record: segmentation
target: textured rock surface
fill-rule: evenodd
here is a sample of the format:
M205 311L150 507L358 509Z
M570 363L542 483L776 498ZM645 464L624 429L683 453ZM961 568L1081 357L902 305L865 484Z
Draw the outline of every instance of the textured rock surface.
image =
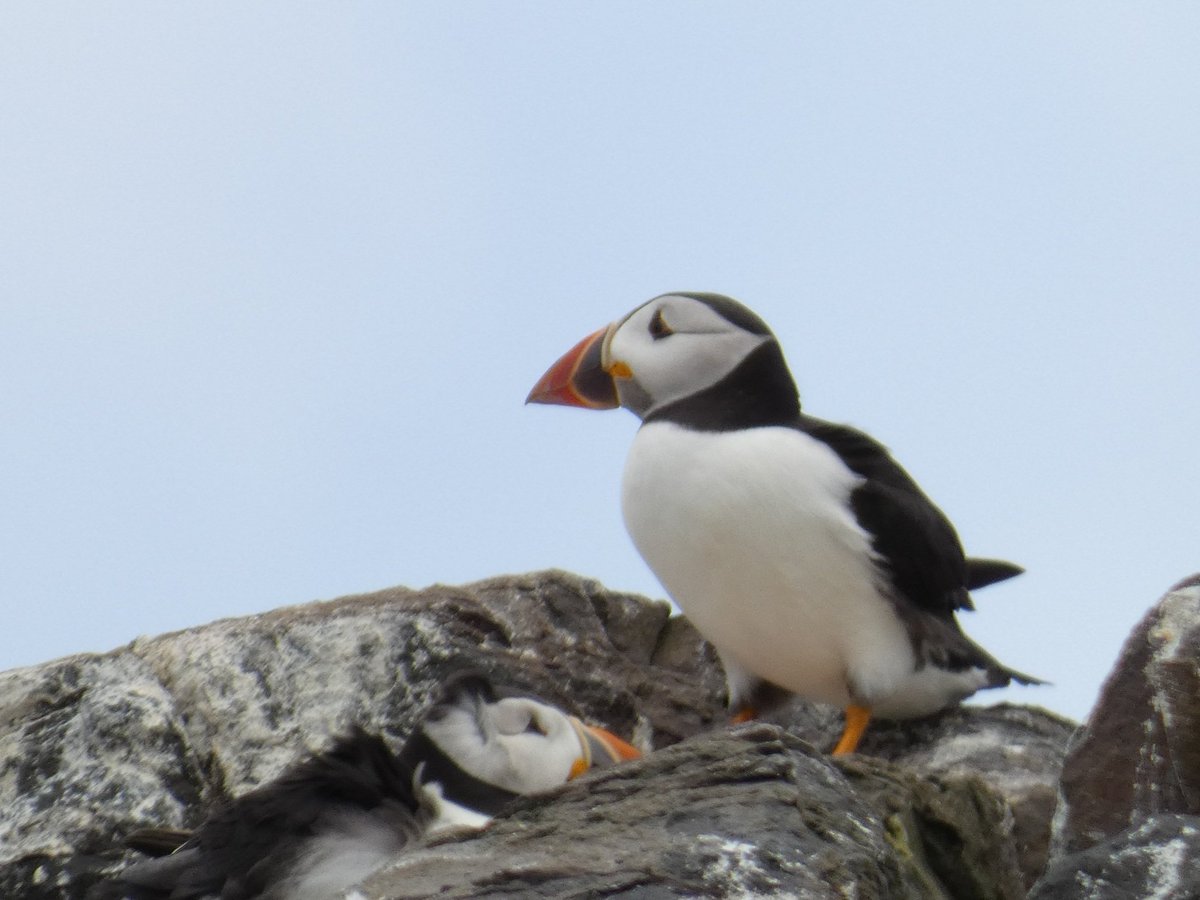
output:
M864 758L834 764L822 754L773 725L756 725L700 736L631 764L569 785L552 796L528 801L516 813L479 835L415 851L367 881L362 890L365 897L392 900L429 897L593 897L652 898L689 897L922 898L1016 898L1024 896L1006 829L1005 804L975 779L924 780L896 766Z
M909 723L879 723L863 742L861 752L891 760L922 774L939 777L977 777L987 782L1008 804L1012 813L1012 835L1025 887L1029 887L1045 869L1051 844L1051 823L1057 801L1058 781L1066 748L1076 724L1035 707L1003 704L988 708L961 707L929 720Z
M110 658L79 656L40 667L0 674L0 896L7 898L60 897L60 887L82 880L98 861L90 858L110 848L114 834L124 831L130 821L178 822L201 799L202 783L199 761L189 749L181 718L167 693L140 660L128 654Z
M980 777L1008 802L1013 815L1012 834L1024 883L1028 888L1045 870L1051 842L1051 823L1057 802L1059 776L1068 743L1076 728L1075 723L1035 707L1002 704L991 707L960 707L931 718L908 722L874 721L860 745L860 754L898 763L915 772L932 777ZM817 747L828 749L835 744L843 725L840 713L829 708L796 702L769 718Z
M554 896L570 885L609 885L617 896L828 896L829 884L855 885L858 897L1015 897L1029 880L1049 822L1046 792L1055 781L1069 724L1027 708L963 709L926 722L873 726L863 750L876 755L833 764L824 756L841 727L838 713L797 702L777 719L789 732L761 725L730 734L724 723L723 680L710 647L664 604L613 592L573 575L549 572L415 591L401 589L294 607L134 642L109 654L74 657L0 675L0 896L9 900L79 898L104 868L120 864L119 837L143 825L192 827L212 801L257 785L352 721L402 737L446 673L470 665L653 747L669 748L630 767L570 785L558 796L529 802L484 834L430 848L400 864L418 867L425 884L469 870L481 888L527 877ZM508 860L488 877L480 860ZM520 859L538 871L521 875Z
M686 623L668 621L668 605L603 590L596 583L554 572L416 591L400 589L289 608L136 642L106 655L82 655L0 675L0 898L79 897L122 834L148 824L187 827L198 823L206 804L275 776L304 749L315 749L353 720L392 734L405 735L439 681L450 671L468 665L538 693L572 711L650 744L667 744L705 728L723 716L719 677L694 650L702 644ZM668 665L655 662L660 639L666 644Z
M1132 633L1087 722L1074 739L1062 772L1062 797L1056 825L1055 853L1070 854L1102 842L1158 813L1200 814L1200 575L1178 584L1147 614Z
M1057 860L1030 894L1030 900L1192 900L1200 896L1200 817L1174 814L1150 815L1138 826L1127 829L1114 837Z

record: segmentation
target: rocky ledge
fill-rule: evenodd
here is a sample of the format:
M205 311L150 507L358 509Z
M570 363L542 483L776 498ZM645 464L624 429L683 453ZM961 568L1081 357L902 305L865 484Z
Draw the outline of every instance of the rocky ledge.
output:
M368 900L431 896L936 898L1042 898L1190 897L1200 889L1200 825L1194 762L1199 749L1200 578L1179 585L1135 629L1093 716L1083 728L1034 707L965 707L922 722L874 725L858 755L839 761L826 756L841 724L836 712L798 702L769 721L732 729L725 724L721 672L708 645L663 603L612 592L571 574L547 572L416 591L401 589L288 608L147 639L103 655L81 655L0 674L0 896L14 900L80 898L101 875L125 864L121 836L146 825L192 827L211 803L262 783L354 721L401 738L447 673L469 666L529 690L658 752L520 803L486 830L419 845L370 878L355 894Z

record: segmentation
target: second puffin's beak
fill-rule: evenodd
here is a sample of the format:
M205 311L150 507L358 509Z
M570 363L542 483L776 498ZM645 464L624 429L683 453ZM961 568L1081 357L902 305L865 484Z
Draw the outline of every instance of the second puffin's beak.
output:
M609 409L620 406L613 377L602 365L602 350L608 327L587 336L552 365L536 384L526 399L526 403L556 404L595 409Z
M583 755L573 763L568 779L574 779L589 769L595 767L604 767L626 760L638 759L642 755L640 751L622 739L603 729L585 724L574 717L568 717L579 739Z

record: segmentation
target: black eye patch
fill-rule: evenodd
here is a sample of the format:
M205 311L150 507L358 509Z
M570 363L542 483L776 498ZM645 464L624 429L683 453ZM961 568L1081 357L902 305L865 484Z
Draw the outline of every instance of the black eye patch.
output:
M673 330L668 326L664 319L662 310L660 307L654 314L649 324L649 333L654 340L659 340L672 334Z

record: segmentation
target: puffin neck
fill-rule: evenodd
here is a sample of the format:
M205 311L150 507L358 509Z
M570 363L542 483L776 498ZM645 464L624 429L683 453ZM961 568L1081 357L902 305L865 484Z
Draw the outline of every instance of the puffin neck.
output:
M800 419L800 403L796 388L788 370L778 343L772 339L756 347L735 369L715 384L689 396L649 411L643 418L643 422L668 422L696 431L727 431L774 426L794 427Z
M447 800L485 815L494 816L521 795L483 780L463 769L422 730L418 730L405 745L401 755L403 760L415 770L417 766L423 764L421 779L423 783L436 782L441 786L443 797Z

